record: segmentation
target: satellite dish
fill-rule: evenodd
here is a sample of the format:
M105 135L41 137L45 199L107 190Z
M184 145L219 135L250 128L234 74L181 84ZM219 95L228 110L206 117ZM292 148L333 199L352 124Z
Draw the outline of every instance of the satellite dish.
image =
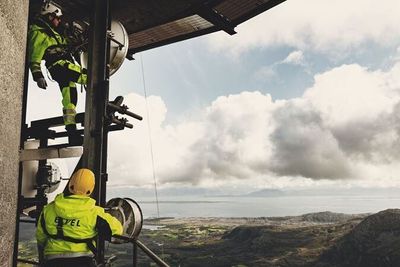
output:
M110 76L114 74L121 66L123 62L126 57L128 51L129 41L127 32L123 25L118 21L112 19L111 26L111 32L109 36L111 38L110 45L110 55L109 59L110 65ZM81 64L84 68L88 69L88 54L89 53L85 52L81 54Z

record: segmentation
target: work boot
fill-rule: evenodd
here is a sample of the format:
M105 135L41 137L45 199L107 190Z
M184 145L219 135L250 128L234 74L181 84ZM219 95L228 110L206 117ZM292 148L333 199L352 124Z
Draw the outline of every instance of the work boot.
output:
M83 138L78 132L75 124L69 124L71 125L66 125L66 129L68 134L68 139L69 145L74 146L81 146L83 143Z

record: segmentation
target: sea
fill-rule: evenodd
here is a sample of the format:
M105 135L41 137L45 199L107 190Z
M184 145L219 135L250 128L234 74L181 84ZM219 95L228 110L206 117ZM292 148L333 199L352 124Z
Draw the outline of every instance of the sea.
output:
M142 212L144 218L169 217L181 218L184 217L272 217L293 216L326 211L349 214L354 214L375 213L385 209L396 208L400 208L400 196L372 196L368 195L346 196L331 196L285 196L265 197L233 196L173 196L159 197L158 201L153 197L144 197L124 196L134 200L139 206Z

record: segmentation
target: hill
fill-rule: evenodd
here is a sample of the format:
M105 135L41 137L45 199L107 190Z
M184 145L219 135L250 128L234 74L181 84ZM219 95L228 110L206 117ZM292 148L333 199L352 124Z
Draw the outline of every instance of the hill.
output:
M320 266L365 267L392 266L400 266L400 209L389 209L370 216L365 219L352 230L344 236L329 250L322 255Z
M248 218L173 218L149 219L145 221L146 226L140 235L139 239L172 266L202 267L206 266L217 267L237 266L246 267L254 266L262 267L400 267L400 209L390 209L371 215L365 214L355 215L327 212L312 213L299 216ZM132 266L132 247L128 244L116 245L111 243L107 248L107 255L117 255L117 260L113 266L125 267ZM26 240L26 246L21 247L20 253L34 259L32 252L35 248L34 242L28 238L33 229L29 233L22 233L21 237ZM151 266L151 261L139 250L137 266ZM28 229L20 229L24 232Z

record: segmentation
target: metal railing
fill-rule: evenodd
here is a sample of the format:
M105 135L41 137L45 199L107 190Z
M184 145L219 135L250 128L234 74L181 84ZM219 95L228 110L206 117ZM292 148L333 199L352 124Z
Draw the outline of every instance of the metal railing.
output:
M169 265L159 257L152 251L147 247L140 241L136 239L118 235L114 235L113 237L129 242L133 244L133 265L134 267L138 266L137 265L136 259L137 261L136 251L137 251L136 247L138 247L151 259L159 266L162 267L169 267Z

